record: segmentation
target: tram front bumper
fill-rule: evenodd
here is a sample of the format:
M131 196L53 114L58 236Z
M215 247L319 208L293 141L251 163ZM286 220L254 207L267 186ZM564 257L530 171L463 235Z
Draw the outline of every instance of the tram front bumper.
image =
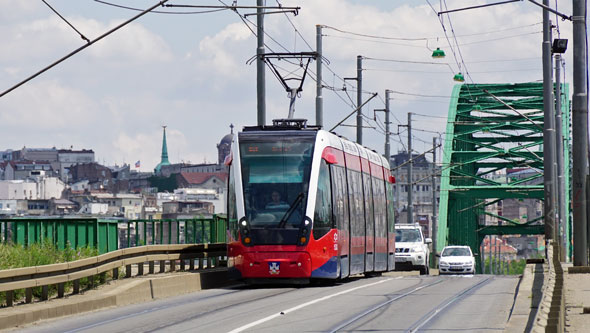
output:
M237 265L242 274L242 278L309 278L311 275L311 258L308 252L248 252L243 254L241 262Z

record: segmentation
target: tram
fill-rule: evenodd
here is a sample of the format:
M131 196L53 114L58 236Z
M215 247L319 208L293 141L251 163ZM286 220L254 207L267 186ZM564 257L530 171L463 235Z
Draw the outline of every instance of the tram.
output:
M229 166L228 201L228 265L230 277L248 282L271 283L277 282L308 283L313 279L342 279L356 274L375 275L394 269L395 239L393 197L393 182L388 161L374 151L314 126L307 126L304 119L273 120L273 125L246 127L233 138L231 152L225 163Z

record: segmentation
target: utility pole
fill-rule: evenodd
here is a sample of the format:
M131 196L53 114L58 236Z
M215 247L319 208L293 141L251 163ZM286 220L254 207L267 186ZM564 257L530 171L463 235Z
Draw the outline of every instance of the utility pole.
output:
M432 205L433 209L432 216L432 236L431 234L433 251L434 256L433 257L433 264L436 268L437 260L436 256L437 252L437 212L436 189L436 146L437 142L435 137L433 137L433 148L432 155L433 153L432 168Z
M489 271L490 274L494 274L492 272L492 260L493 262L492 253L492 235L487 236L489 237Z
M362 145L362 107L358 107L362 105L362 56L358 54L357 59L357 103L358 110L357 113L357 143Z
M400 169L397 164L396 167L395 171L396 183L396 198L394 206L395 208L395 213L398 218L396 221L396 223L400 221L399 216L399 211L400 213L399 207L399 203L401 199L401 190L402 186L399 182L399 175ZM397 158L396 161L397 163Z
M257 0L257 58L256 62L257 74L257 122L258 126L262 126L266 124L265 90L265 64L263 58L263 54L265 54L264 39L264 0Z
M316 63L316 126L323 126L323 108L322 85L322 25L316 25L316 50L317 54Z
M556 109L555 117L556 139L557 169L557 184L558 188L557 192L558 200L558 215L559 217L557 225L558 237L556 237L556 241L558 241L561 249L560 254L560 261L565 261L565 255L567 252L564 240L566 239L564 226L567 222L566 206L565 201L565 195L564 160L564 148L562 126L561 84L560 80L562 61L560 54L555 54L555 77L556 85L555 89Z
M390 90L385 90L385 141L385 145L384 149L385 153L385 156L388 162L390 161L390 110L390 106L389 102L390 98Z
M408 122L407 126L408 130L408 159L409 159L407 175L408 181L408 196L407 219L407 223L412 224L414 223L413 218L413 204L412 200L413 190L412 167L413 169L412 146L411 123L411 112L408 112Z
M551 24L549 18L549 11L543 9L543 40L542 47L543 73L544 127L543 133L544 169L544 205L545 239L555 239L554 231L555 221L556 184L555 177L555 138L554 115L553 111L554 105L552 75L551 46ZM544 5L549 6L549 0L543 0Z
M573 151L573 178L572 182L573 192L573 226L574 248L574 266L588 266L588 235L587 206L586 181L588 158L588 97L586 77L587 73L586 58L586 24L585 20L586 6L586 0L573 0L573 59L573 119L572 123Z

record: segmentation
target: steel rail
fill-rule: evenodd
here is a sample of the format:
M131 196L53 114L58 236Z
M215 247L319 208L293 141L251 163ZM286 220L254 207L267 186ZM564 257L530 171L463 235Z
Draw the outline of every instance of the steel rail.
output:
M475 289L479 288L485 284L489 283L492 278L488 277L483 280L455 295L451 297L444 301L444 305L440 306L440 305L435 308L422 317L411 326L406 332L412 333L416 332L426 325L427 323L433 319L445 309L452 304L461 299L465 296L471 291Z
M360 314L341 324L335 328L328 332L332 333L337 332L343 328L359 320L367 315L372 313L391 303L406 297L416 292L421 290L438 284L443 282L445 280L438 280L438 281L417 287L409 291L395 297L378 305L377 305L370 309Z
M425 325L429 321L436 317L440 312L453 303L463 297L469 292L478 287L480 287L485 283L489 283L490 277L489 277L469 287L442 302L445 304L430 311L409 327L411 328L404 332L415 332ZM354 317L329 331L331 333L337 332L353 323L374 312L392 303L415 293L421 290L441 283L449 280L438 280L438 281L417 287L408 291L389 300L377 305Z

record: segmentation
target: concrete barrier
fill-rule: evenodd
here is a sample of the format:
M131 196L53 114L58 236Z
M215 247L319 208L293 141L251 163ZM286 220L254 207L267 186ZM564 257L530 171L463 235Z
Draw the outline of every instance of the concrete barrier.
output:
M0 309L0 330L18 327L42 320L68 316L110 307L127 305L184 294L206 289L224 287L236 282L227 279L227 269L220 268L205 272L188 272L170 273L159 276L148 276L114 281L109 285L102 286L97 290L90 291L84 294L75 295L65 298L53 299L40 303L26 304Z

